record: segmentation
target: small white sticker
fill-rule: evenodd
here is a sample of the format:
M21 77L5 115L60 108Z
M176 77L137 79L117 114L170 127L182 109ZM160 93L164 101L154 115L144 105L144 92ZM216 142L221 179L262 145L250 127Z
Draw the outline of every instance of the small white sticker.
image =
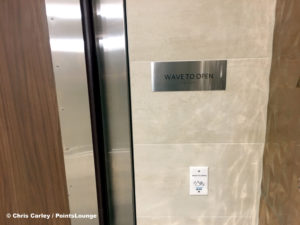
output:
M208 195L208 167L190 167L190 195Z

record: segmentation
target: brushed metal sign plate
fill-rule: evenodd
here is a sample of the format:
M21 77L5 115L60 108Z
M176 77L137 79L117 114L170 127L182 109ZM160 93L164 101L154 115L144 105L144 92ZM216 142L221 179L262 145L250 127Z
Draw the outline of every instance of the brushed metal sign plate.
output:
M226 84L227 60L220 60L216 61L187 61L165 62L151 62L152 92L168 91L190 91L213 90L226 90Z

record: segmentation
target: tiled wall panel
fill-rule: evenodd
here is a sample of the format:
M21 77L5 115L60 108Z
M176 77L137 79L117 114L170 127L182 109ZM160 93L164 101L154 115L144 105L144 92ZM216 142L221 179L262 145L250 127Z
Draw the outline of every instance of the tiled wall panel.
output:
M269 91L269 81L272 53L273 33L275 17L275 0L225 0L188 0L184 1L174 0L154 1L140 0L127 0L127 10L132 108L137 213L138 225L159 224L170 225L178 224L201 225L257 225L258 218L262 165L262 159L266 130L266 120ZM225 91L159 92L151 92L151 61L168 61L201 60L204 59L228 59L227 84ZM209 166L209 196L189 196L189 166Z

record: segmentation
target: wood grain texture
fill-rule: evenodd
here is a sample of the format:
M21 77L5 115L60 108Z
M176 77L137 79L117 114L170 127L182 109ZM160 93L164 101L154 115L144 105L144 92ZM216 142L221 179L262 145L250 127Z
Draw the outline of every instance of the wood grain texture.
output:
M267 132L263 163L262 196L261 194L259 222L260 225L300 225L300 90L298 86L300 75L300 0L277 0L275 29L274 32L273 55L270 79L270 88L268 112Z
M7 225L21 225L49 224L54 225L61 224L66 225L71 223L68 219L53 220L29 219L6 219L6 213L53 213L57 212L68 213L69 211L63 154L60 132L56 94L51 58L44 0L0 0L0 7L0 225Z

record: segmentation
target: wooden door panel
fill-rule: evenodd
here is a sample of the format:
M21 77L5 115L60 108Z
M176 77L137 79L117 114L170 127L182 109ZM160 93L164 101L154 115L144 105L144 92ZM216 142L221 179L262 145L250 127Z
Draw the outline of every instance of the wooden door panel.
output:
M6 213L68 213L69 211L63 154L60 132L56 94L51 58L44 0L0 0L0 7L0 200L0 224L31 224L70 224L69 219L51 220L39 219L6 219Z

